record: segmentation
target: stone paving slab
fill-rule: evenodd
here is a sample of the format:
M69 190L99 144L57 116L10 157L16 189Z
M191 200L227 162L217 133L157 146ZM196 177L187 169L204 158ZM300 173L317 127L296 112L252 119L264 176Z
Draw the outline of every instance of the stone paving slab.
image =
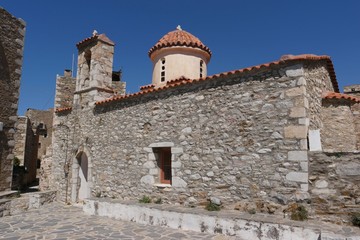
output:
M0 218L0 239L65 239L118 239L127 239L131 240L138 239L157 239L161 240L190 239L212 239L216 240L229 239L240 239L221 235L217 235L172 229L164 227L143 225L132 222L126 222L105 217L85 215L80 207L68 206L58 203L54 203L46 205L39 209L33 210L12 216Z

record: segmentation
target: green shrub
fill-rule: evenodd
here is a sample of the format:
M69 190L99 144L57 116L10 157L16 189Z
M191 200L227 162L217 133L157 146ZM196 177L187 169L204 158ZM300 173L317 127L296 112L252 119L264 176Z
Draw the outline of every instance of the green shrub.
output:
M14 157L13 162L13 166L16 167L20 166L20 159L16 157Z
M220 206L217 205L211 202L210 202L206 205L205 209L209 211L220 211Z
M139 201L139 203L151 203L151 198L147 196L144 195Z
M308 219L308 213L306 209L303 205L299 205L293 212L292 210L291 217L292 220L303 221Z
M256 209L254 208L250 209L248 211L249 214L256 214Z
M354 226L356 226L360 227L360 213L353 213L351 216L351 221Z

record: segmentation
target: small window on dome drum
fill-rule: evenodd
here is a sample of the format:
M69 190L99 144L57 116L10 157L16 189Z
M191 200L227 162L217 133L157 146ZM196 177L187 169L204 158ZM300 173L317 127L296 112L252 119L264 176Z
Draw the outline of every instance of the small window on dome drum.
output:
M200 78L204 77L203 76L203 60L200 60Z

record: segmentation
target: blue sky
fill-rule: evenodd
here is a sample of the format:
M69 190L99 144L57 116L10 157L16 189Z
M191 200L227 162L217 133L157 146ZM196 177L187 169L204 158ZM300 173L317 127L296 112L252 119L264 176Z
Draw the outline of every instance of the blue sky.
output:
M44 109L53 107L56 74L63 75L64 69L71 69L73 53L77 57L76 43L91 35L95 28L99 33L104 33L116 43L114 59L114 70L122 69L128 92L137 92L140 86L152 83L152 64L147 54L148 50L166 33L173 30L180 24L182 28L196 36L213 51L213 55L207 70L209 75L277 60L284 54L301 54L308 53L331 56L341 91L344 85L360 84L360 75L358 70L360 66L360 1L356 0L339 1L311 0L294 1L282 0L254 0L242 1L238 0L206 1L185 0L179 1L157 0L130 1L110 0L97 1L91 0L67 0L57 1L35 0L2 0L0 5L17 17L24 19L27 23L19 109L19 114L23 115L27 108Z

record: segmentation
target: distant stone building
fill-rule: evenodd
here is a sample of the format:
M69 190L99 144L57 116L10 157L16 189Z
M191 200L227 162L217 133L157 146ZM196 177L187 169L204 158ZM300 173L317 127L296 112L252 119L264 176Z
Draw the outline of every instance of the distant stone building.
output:
M17 162L13 178L12 188L15 189L37 183L38 171L36 170L40 169L42 159L47 155L47 148L51 145L53 112L53 109L45 110L28 109L25 116L19 116L16 124L15 137L15 142L14 155Z
M0 7L0 97L0 177L0 191L10 190L11 186L12 178L13 158L14 160L13 149L15 144L14 137L15 132L14 127L17 117L18 102L23 53L25 30L25 22L21 19L16 18L4 9Z
M359 105L360 98L339 92L332 61L328 56L304 55L287 55L276 61L207 77L207 66L212 53L199 39L179 28L162 37L148 53L153 63L153 73L152 84L142 87L139 93L124 95L125 91L115 91L112 82L112 68L114 43L103 34L92 36L78 43L78 68L73 103L61 105L59 81L57 89L54 125L51 180L48 187L57 189L60 201L76 202L95 196L137 200L146 194L152 198L161 198L165 203L192 206L202 205L212 201L231 209L235 208L245 210L250 206L258 210L281 214L293 203L301 203L313 201L311 206L313 214L342 213L358 209L360 196L359 189L360 172L353 169L360 169L359 141L359 118L355 116L354 108ZM342 160L335 158L340 151L343 155ZM353 207L344 209L345 205Z

